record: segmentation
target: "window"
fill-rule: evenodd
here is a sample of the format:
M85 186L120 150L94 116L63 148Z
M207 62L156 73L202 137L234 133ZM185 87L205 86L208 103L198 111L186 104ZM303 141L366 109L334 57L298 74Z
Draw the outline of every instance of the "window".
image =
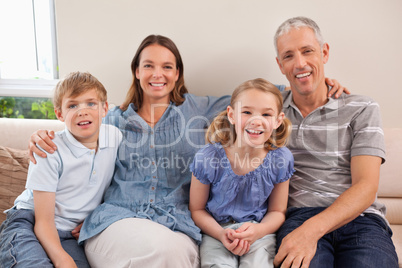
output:
M51 90L57 81L58 76L56 43L54 9L54 0L0 0L0 96L22 96L49 97Z
M52 112L51 102L48 99L51 95L52 90L57 82L58 74L56 35L54 9L54 0L0 0L0 117L50 118L48 111Z

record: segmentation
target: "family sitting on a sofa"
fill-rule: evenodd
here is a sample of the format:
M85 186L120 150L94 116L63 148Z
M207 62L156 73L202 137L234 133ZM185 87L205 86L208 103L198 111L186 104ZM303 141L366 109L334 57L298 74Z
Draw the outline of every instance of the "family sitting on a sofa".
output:
M53 101L57 118L65 123L66 130L55 133L41 130L32 135L30 148L33 153L27 179L27 188L15 201L15 205L7 211L7 218L0 227L0 264L8 268L16 264L26 267L197 267L225 266L238 267L398 267L398 258L391 238L392 232L385 216L385 206L377 201L380 167L385 160L385 148L379 106L368 97L344 94L344 88L324 77L324 66L329 56L329 46L325 43L315 22L305 17L296 17L285 21L278 29L274 37L278 66L290 83L290 90L285 90L285 86L275 86L263 79L253 79L240 84L230 97L199 97L188 93L184 83L182 60L176 45L167 37L151 35L143 40L132 61L133 83L122 105L108 111L106 91L101 83L89 73L72 72L57 84ZM203 131L208 125L206 146Z

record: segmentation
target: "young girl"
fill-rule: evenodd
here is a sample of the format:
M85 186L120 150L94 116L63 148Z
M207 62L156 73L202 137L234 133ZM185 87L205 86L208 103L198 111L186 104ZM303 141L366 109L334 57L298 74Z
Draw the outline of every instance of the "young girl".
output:
M276 244L275 233L285 220L288 195L288 180L294 172L293 165L294 161L291 152L284 146L291 130L291 124L282 111L283 103L281 93L274 85L263 79L254 79L243 83L233 92L230 104L225 111L215 118L207 132L206 138L209 143L197 153L190 168L193 173L190 191L190 209L194 222L204 232L200 249L201 267L209 267L223 265L230 267L272 267Z

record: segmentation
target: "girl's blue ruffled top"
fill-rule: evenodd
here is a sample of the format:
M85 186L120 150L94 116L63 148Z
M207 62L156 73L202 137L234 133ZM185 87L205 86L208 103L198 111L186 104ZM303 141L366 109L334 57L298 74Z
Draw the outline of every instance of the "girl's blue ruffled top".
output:
M224 149L220 143L215 143L207 145L197 153L190 168L194 175L201 183L210 185L210 189L209 198L207 202L206 209L215 219L220 224L226 223L231 221L240 222L255 221L260 222L267 212L269 195L273 189L275 184L283 182L289 179L294 172L294 159L292 153L286 147L282 147L269 151L261 164L252 171L244 175L238 175L234 173L231 165Z

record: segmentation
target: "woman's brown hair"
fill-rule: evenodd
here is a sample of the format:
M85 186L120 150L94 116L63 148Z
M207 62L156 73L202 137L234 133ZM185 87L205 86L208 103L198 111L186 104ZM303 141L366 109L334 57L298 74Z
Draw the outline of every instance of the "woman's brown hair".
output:
M209 127L206 134L206 141L210 143L219 142L224 146L233 144L236 140L237 136L233 126L228 119L227 111L225 110L218 115L213 121ZM260 91L273 94L277 101L278 112L280 113L283 108L283 100L282 95L278 89L271 83L261 78L256 78L258 79L249 80L238 86L234 91L232 95L230 106L234 107L238 97L241 93L247 90L254 89L260 90ZM291 124L290 119L284 118L283 122L277 129L273 131L271 136L265 143L265 148L272 150L279 147L285 146L288 138L291 132Z
M172 52L176 59L176 67L179 72L179 76L174 88L170 94L170 100L177 105L181 105L184 101L184 94L189 92L185 86L183 72L184 74L184 68L181 56L178 49L172 40L164 36L158 35L150 35L144 39L140 45L132 61L131 66L132 73L133 77L133 81L124 101L119 108L125 111L132 102L136 108L136 109L140 109L142 105L143 99L143 92L140 85L140 81L136 77L136 70L139 66L139 64L141 53L145 48L151 45L156 44L164 47L168 49Z

